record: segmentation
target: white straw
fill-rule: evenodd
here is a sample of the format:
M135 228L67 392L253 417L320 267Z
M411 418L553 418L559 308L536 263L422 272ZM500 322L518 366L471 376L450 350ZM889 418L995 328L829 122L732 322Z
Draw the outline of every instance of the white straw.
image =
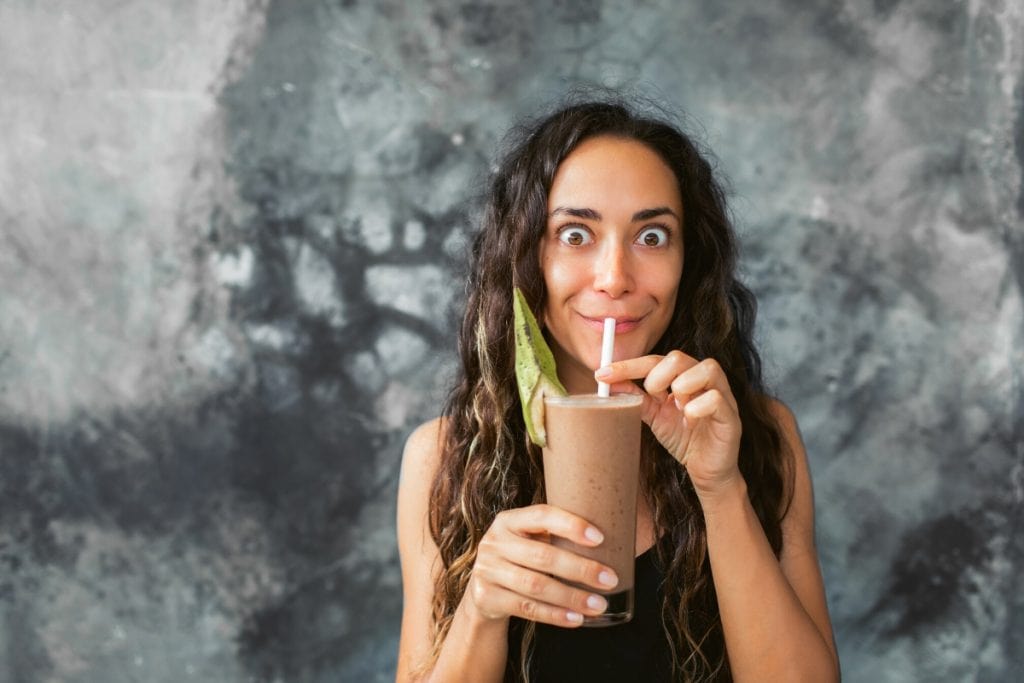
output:
M616 322L614 318L609 317L604 319L604 324L600 366L604 367L608 365L612 362L613 358L615 331ZM610 397L610 384L598 381L598 397Z

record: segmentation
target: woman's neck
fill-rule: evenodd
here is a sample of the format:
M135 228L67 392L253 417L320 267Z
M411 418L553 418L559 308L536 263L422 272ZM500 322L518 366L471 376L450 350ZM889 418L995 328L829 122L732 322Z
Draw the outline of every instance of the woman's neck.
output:
M569 357L560 357L556 351L555 354L559 379L570 395L593 394L597 392L597 383L593 375L594 371Z
M570 395L589 394L597 393L597 384L593 374L596 369L589 368L568 353L549 335L544 334L555 361L557 374L560 381Z

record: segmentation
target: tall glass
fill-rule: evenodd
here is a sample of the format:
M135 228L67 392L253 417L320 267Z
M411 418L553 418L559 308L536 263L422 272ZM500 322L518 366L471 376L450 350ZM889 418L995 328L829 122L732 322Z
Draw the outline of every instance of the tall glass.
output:
M565 539L553 538L554 544L612 567L619 578L618 584L608 592L599 591L608 601L608 609L602 615L585 617L583 626L605 626L628 622L633 615L636 512L639 472L642 397L624 393L606 398L590 395L545 398L545 426L548 444L542 451L547 502L579 515L599 528L604 534L604 542L596 547L581 546ZM580 585L586 590L593 591L592 587Z

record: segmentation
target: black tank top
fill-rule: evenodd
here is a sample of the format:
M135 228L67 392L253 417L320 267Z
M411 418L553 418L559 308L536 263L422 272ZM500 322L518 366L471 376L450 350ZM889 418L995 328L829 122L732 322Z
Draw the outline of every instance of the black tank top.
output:
M657 565L656 550L651 548L636 559L635 572L634 616L629 623L609 627L572 629L538 624L535 633L530 674L531 683L578 681L597 683L629 681L659 682L671 680L671 657L661 618L663 573ZM505 682L521 681L519 670L522 620L513 619L510 625Z

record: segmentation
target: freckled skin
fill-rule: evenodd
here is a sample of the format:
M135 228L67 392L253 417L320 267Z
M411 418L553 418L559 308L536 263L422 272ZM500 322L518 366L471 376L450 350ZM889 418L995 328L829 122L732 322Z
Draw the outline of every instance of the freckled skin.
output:
M616 333L615 361L647 354L667 328L673 312L683 265L682 221L683 211L677 180L669 168L653 150L636 141L604 136L582 142L560 165L549 192L547 229L539 252L547 293L543 318L561 378L570 393L594 392L593 372L600 364L601 318L609 316L621 321Z

